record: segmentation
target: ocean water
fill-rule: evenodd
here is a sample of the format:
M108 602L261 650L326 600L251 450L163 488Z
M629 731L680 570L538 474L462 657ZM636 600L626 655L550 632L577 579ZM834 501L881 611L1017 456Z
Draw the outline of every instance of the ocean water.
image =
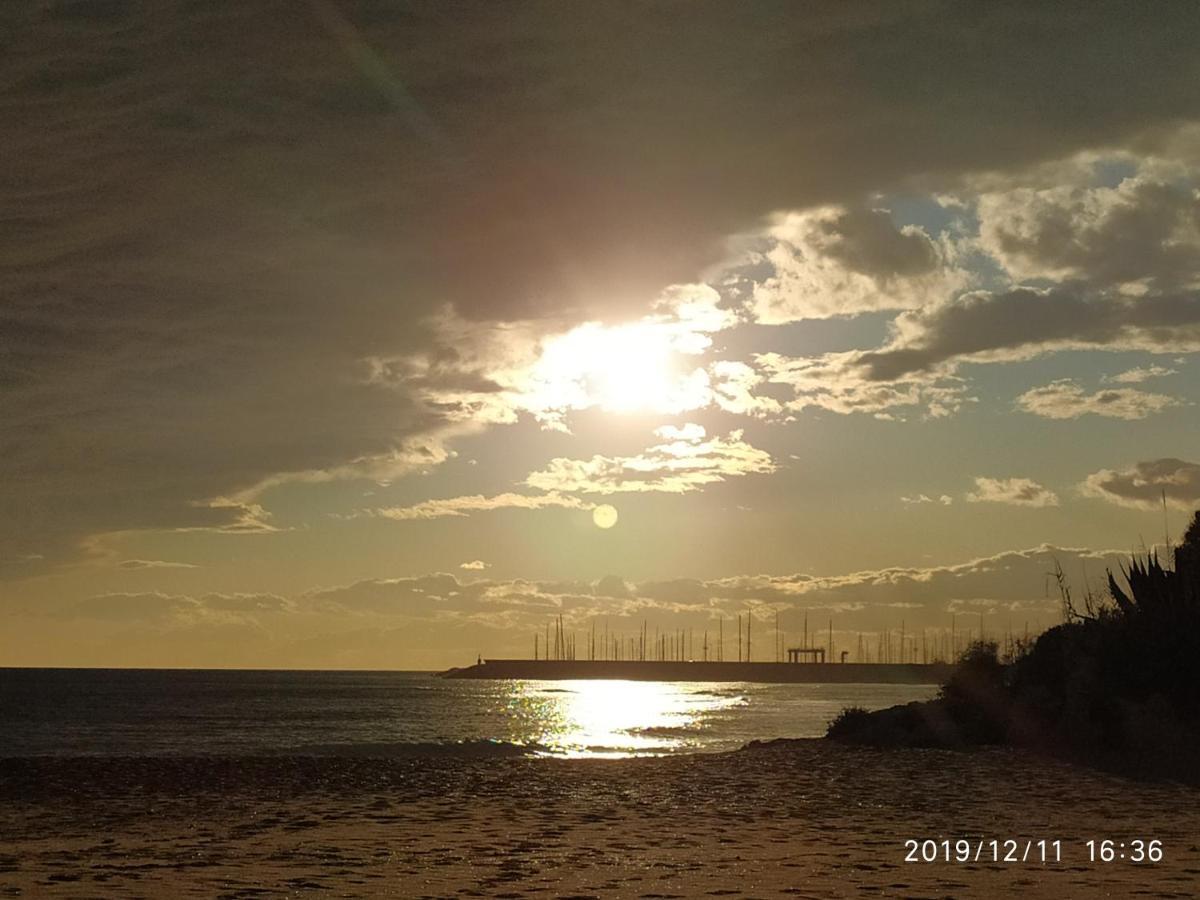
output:
M434 755L491 756L524 755L613 757L732 750L756 739L822 736L829 721L845 706L877 708L933 696L933 686L573 681L486 681L441 679L427 673L156 670L0 669L0 757L38 755L216 756L302 754L407 756Z

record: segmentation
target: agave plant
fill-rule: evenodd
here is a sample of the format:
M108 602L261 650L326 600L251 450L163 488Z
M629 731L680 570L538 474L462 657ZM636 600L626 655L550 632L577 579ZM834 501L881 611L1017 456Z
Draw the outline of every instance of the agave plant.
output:
M1127 568L1122 566L1121 571L1128 586L1128 593L1120 587L1111 571L1107 572L1110 593L1120 612L1128 617L1137 614L1148 616L1197 611L1200 607L1200 512L1196 512L1181 544L1176 548L1174 569L1167 569L1160 563L1157 553L1151 553L1144 559L1134 558Z

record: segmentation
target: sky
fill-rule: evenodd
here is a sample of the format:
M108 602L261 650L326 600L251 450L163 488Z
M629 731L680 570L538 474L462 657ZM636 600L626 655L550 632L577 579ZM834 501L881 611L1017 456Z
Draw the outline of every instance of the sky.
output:
M21 0L0 8L0 232L0 665L441 669L486 656L532 655L534 636L561 614L568 631L713 630L742 615L796 643L806 618L852 650L858 633L979 628L994 636L1046 628L1062 618L1053 569L1060 566L1078 600L1124 557L1180 535L1200 498L1200 10L1194 3L469 3Z

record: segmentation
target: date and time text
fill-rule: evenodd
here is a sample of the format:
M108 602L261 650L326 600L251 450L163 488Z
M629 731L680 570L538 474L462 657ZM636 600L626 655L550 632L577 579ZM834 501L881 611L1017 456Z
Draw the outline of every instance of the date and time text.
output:
M1123 840L1094 838L1083 841L1066 841L1058 839L941 838L909 839L904 842L904 863L929 863L940 862L964 864L978 863L1049 864L1068 862L1153 864L1163 860L1165 853L1162 840L1146 838Z

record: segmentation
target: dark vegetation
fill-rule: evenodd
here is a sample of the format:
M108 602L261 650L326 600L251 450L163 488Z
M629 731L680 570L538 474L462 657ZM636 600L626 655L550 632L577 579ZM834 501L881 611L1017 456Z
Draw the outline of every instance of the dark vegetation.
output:
M1134 559L1117 575L1109 573L1106 595L1086 594L1083 610L1077 609L1061 570L1056 572L1067 621L1041 634L1031 645L1019 647L1012 659L1002 661L995 643L977 642L965 652L935 700L871 712L849 708L829 725L829 738L881 746L956 747L992 744L1020 745L1131 773L1200 781L1200 516L1199 512L1166 565L1154 554Z

